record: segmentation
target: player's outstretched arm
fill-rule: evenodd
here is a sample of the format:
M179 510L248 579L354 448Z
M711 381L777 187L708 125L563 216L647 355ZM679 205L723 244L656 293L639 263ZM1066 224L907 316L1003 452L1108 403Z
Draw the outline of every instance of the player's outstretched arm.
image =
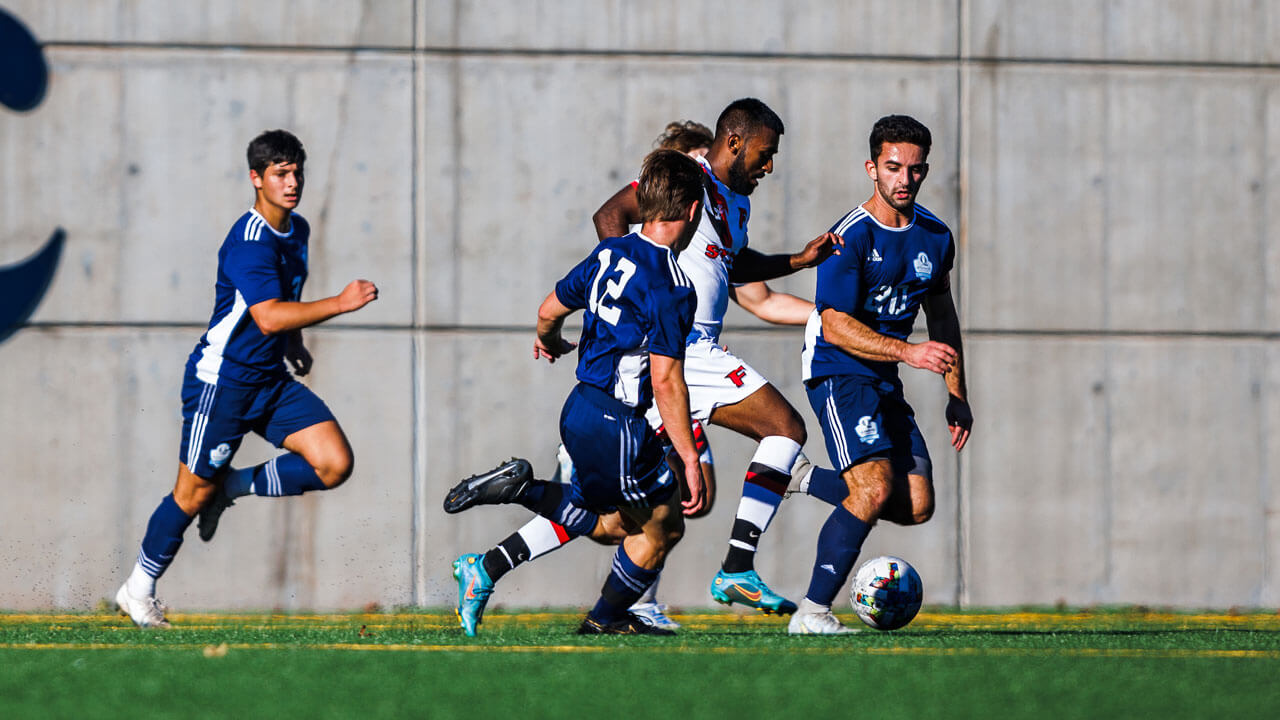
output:
M249 311L255 323L264 335L273 335L297 330L326 321L338 315L358 310L377 298L379 292L373 282L361 279L353 281L338 295L310 302L288 301L277 299L263 301L250 306Z
M564 339L561 333L564 320L574 311L561 303L554 290L544 300L539 308L534 345L534 359L545 357L549 363L554 363L556 359L573 350L576 345Z
M735 258L730 273L730 280L735 283L749 283L773 279L791 274L802 269L816 266L833 254L839 254L838 248L843 245L843 238L835 233L828 232L809 242L801 252L794 254L779 254L767 255L749 248L742 249Z
M703 509L707 499L706 487L703 480L699 453L695 444L690 416L689 395L685 380L682 360L650 352L650 371L654 400L673 448L681 460L690 497L682 502L684 515L692 515Z
M948 284L945 291L926 297L923 304L926 316L928 330L931 340L954 349L955 357L944 376L949 395L949 401L945 412L951 435L951 444L958 451L962 450L970 435L973 422L972 412L968 402L959 319Z
M621 189L610 198L593 214L592 218L599 240L611 237L619 237L624 236L628 233L630 225L640 223L640 217L636 188L629 183Z
M878 333L850 315L828 307L821 314L824 340L860 358L881 362L906 362L909 366L945 375L957 357L955 351L945 344L931 340L921 343L912 343Z
M785 325L805 325L814 307L813 303L788 293L775 292L766 283L761 281L730 287L730 296L744 309L769 323Z

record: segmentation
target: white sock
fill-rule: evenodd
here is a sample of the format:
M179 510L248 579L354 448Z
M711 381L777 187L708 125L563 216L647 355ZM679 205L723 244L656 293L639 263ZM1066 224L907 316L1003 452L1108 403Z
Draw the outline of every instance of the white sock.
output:
M797 610L797 614L824 614L830 612L830 605L821 605L805 597L801 602Z
M136 563L134 568L127 581L126 586L128 594L132 597L141 599L155 596L156 579L147 574L140 564Z

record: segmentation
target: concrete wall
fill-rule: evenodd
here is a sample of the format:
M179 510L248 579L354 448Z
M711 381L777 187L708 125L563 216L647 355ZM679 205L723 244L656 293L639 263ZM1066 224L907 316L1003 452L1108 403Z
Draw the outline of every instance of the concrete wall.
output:
M0 266L29 256L57 225L69 232L63 261L49 293L27 326L0 346L0 497L0 608L89 607L113 592L132 562L149 513L171 486L178 445L181 366L208 319L217 244L252 197L243 166L243 146L262 128L291 127L310 151L304 213L314 227L309 299L335 293L356 276L378 282L379 302L307 333L317 363L309 383L330 403L357 449L357 476L340 490L298 499L239 501L210 545L191 537L160 590L174 608L346 608L454 602L449 563L460 552L485 550L527 518L522 509L484 508L449 517L438 506L451 483L513 454L530 457L541 475L553 470L557 412L573 368L530 361L533 310L556 278L592 244L590 212L631 177L660 127L675 117L711 122L728 101L750 94L768 101L788 124L774 173L753 197L752 244L766 252L796 249L870 194L861 166L870 124L888 111L914 114L936 137L922 202L953 225L959 240L958 287L977 428L960 458L947 447L941 382L906 370L907 387L933 451L939 504L934 520L919 528L878 527L864 552L907 556L924 575L928 603L1132 603L1217 607L1280 605L1280 481L1273 481L1280 414L1280 252L1268 208L1280 205L1280 11L1261 1L1103 0L1051 5L998 0L933 0L900 5L835 0L714 2L427 0L369 3L8 0L4 6L44 41L53 76L45 103L27 114L0 113ZM693 523L663 578L662 598L685 608L709 605L706 586L721 557L752 444L713 428L721 491L713 516ZM597 592L611 553L583 541L505 578L494 602L511 607L588 604ZM734 308L725 339L801 408L813 435L806 452L824 463L827 455L798 379L799 329L767 327ZM825 506L804 497L786 502L762 546L759 569L780 592L803 595ZM776 282L776 287L810 296L811 273ZM262 461L273 449L248 442L236 464Z

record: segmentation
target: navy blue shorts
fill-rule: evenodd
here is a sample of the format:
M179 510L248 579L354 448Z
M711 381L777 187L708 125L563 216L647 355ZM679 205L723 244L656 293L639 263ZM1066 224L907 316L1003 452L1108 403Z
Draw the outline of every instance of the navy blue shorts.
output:
M611 512L619 507L652 507L668 500L677 486L667 462L665 446L645 420L643 411L624 404L594 387L580 384L573 389L563 406L560 423L562 441L576 468L572 480L571 503L601 513Z
M196 475L203 478L211 478L228 464L248 432L255 432L277 447L292 433L335 418L323 401L306 386L290 377L252 387L207 384L197 379L193 373L187 373L182 389L183 425L179 459Z
M870 458L886 458L892 461L895 475L904 475L922 462L927 466L929 462L928 450L914 417L914 411L906 401L901 385L869 377L850 375L837 375L823 378L807 388L808 398L822 428L830 458L837 473Z

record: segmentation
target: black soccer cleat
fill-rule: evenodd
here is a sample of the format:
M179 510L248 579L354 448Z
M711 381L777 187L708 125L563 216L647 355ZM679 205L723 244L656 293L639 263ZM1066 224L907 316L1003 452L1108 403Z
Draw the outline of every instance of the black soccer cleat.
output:
M447 494L443 504L446 513L457 513L479 504L501 504L513 502L526 490L534 479L531 465L526 459L514 458L491 470L465 479L452 488Z
M234 505L234 501L227 496L223 488L219 487L215 492L213 496L204 507L200 509L197 515L197 526L200 539L205 542L211 541L217 529L222 513L228 508Z
M602 624L588 614L576 632L581 635L642 635L672 636L677 634L673 631L650 625L642 620L634 614L628 613L625 618L608 624Z

